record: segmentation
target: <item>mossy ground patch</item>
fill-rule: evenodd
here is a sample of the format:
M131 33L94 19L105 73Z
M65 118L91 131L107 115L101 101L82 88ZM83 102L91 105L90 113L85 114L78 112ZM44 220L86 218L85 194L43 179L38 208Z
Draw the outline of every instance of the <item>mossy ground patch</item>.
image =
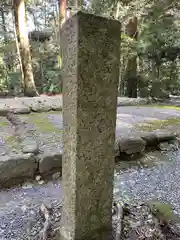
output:
M136 128L139 130L146 131L150 132L154 130L163 129L169 126L180 126L180 118L170 118L166 120L158 120L146 121L142 123L136 125Z
M58 114L58 113L56 110L55 112L51 111L53 112L43 113L32 113L28 115L27 114L28 121L34 124L37 130L43 133L62 133L62 129L57 128L49 119L48 117L49 115Z
M142 107L147 107L158 108L167 109L168 111L168 109L180 111L180 106L166 105L156 104L158 105L154 104L148 104L150 105L146 104L148 105L138 105Z
M0 120L0 127L4 127L9 126L9 122L4 120Z

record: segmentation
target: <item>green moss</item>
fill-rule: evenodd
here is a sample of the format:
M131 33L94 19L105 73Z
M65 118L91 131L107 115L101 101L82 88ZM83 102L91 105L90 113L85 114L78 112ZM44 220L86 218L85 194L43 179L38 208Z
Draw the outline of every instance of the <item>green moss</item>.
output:
M15 148L16 149L20 149L20 145L16 137L14 136L7 136L9 137L5 137L5 140L8 146L11 147Z
M2 121L1 119L0 123L0 127L2 127L9 126L9 125L8 121Z
M175 126L180 125L180 118L170 118L166 120L159 120L147 121L143 123L141 123L137 125L136 126L137 129L144 131L149 131L149 132L154 130L166 128L168 126L173 126L173 125Z
M171 105L161 105L152 104L148 105L142 105L140 106L147 107L160 108L166 109L170 109L180 111L180 107L175 106Z
M48 114L46 113L39 113L41 114L35 113L33 113L28 116L28 121L29 121L36 125L35 126L37 129L38 130L45 133L61 133L62 131L62 129L57 128L53 125L54 124L50 122L48 118L49 112ZM56 114L58 113L56 112L55 112ZM52 115L52 112L51 113Z
M163 203L157 200L151 200L147 202L147 204L149 207L153 215L157 217L160 221L167 223L172 222L180 222L180 217L174 214L173 209L173 207L168 203Z

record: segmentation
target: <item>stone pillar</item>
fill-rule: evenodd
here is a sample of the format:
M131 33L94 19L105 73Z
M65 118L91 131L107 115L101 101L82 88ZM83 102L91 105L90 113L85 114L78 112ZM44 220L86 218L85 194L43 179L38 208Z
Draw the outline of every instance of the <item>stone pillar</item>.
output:
M63 70L63 99L64 151L62 167L63 191L63 206L60 233L60 240L103 240L112 239L112 209L113 187L114 163L114 152L116 113L119 69L120 49L120 22L113 20L109 20L105 18L88 14L82 12L78 12L71 18L67 20L62 29Z

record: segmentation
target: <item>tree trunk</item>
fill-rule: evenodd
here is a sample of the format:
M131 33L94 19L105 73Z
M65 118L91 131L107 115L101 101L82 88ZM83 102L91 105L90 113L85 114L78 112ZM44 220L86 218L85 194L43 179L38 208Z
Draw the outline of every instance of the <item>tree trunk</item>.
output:
M30 51L28 33L27 29L26 20L25 5L24 0L13 0L14 8L15 23L18 40L20 49L20 51L22 66L24 78L24 95L27 96L31 97L36 96L38 95L35 84L33 75L32 64L31 56Z
M4 37L4 44L6 45L8 44L7 31L5 18L5 14L3 8L0 8L1 15L2 21L2 25ZM13 67L10 60L11 60L11 53L7 52L5 52L4 60L6 67L9 71L11 71Z
M20 67L21 75L21 93L24 89L24 75L22 63L20 52L19 44L17 34L16 28L14 23L14 34L16 45L17 54Z
M67 5L67 0L59 0L59 15L60 27L62 27L62 26L66 20Z
M83 4L84 4L84 0L75 0L74 2L76 3L74 4L76 8L82 8Z
M117 19L119 19L120 9L120 2L118 1L115 12L115 19L119 20Z
M4 43L7 44L7 32L6 25L5 16L3 8L0 8L2 21L2 26L4 34Z
M126 96L129 97L136 98L137 96L137 65L136 56L131 57L128 61L127 66L127 67L125 75L126 83Z
M138 79L137 78L137 55L130 57L128 61L125 75L126 87L126 94L129 98L130 97L136 98L137 96ZM126 26L126 33L127 35L135 40L137 40L138 33L137 26L137 17L132 17L134 18L131 18Z
M60 43L60 45L58 59L58 64L61 70L62 66L62 56L61 41L61 29L66 20L67 16L67 0L58 0L59 4L59 31L58 36L59 34L59 40L58 40Z

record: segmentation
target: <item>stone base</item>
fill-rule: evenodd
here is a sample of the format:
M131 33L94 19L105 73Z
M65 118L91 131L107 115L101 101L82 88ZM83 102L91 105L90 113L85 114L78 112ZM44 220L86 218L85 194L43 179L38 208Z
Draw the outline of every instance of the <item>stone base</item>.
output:
M97 229L92 232L90 232L85 236L84 236L81 238L75 236L74 238L67 235L71 234L69 232L69 234L64 231L63 232L61 227L60 230L59 236L60 236L58 240L111 240L115 239L114 237L115 235L113 230L111 229L113 228L102 227L101 229Z

